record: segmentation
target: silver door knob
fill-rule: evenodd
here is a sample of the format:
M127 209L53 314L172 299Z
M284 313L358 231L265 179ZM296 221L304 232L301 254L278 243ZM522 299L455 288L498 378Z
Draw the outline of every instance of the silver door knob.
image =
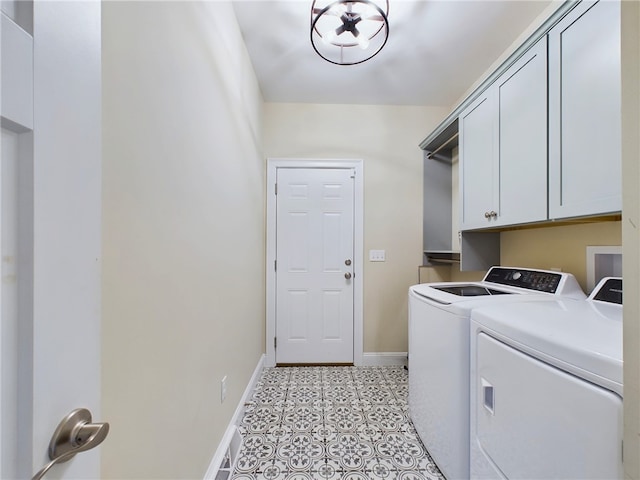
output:
M92 423L92 417L90 411L84 408L80 408L74 410L61 421L55 431L51 439L49 446L49 457L51 461L32 477L32 480L41 480L44 476L54 465L68 461L77 454L91 449L99 445L106 437L109 431L109 424L105 422L103 423Z
M347 280L351 279L352 275L350 272L346 272L344 275Z
M351 261L352 260L349 259L345 260L345 264L346 266L350 266L351 265Z

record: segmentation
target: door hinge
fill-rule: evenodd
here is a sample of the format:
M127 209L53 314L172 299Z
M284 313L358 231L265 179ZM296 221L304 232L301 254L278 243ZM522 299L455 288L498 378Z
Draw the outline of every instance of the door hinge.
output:
M274 260L274 271L277 271L277 260Z
M278 193L278 185L276 182L274 186L275 195L279 194Z
M277 347L277 337L274 337L274 349L278 348Z

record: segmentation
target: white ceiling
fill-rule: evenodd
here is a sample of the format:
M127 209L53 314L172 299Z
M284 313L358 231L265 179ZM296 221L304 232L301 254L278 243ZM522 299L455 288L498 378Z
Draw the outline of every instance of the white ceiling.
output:
M548 0L390 0L389 15L390 32L387 44L377 56L362 64L350 66L338 66L321 59L312 48L309 37L311 0L237 0L232 3L266 102L280 102L417 105L452 106L549 4Z

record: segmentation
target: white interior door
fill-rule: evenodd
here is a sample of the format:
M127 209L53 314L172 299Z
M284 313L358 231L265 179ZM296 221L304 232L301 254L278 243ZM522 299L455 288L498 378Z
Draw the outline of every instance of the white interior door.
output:
M276 309L276 363L352 363L354 359L354 282L359 280L354 277L354 183L355 173L353 169L317 168L278 168L277 175L276 222L277 226L276 279L277 288Z
M100 421L100 329L101 175L100 3L96 1L82 2L55 2L2 1L1 29L2 47L0 86L2 94L2 160L0 168L2 246L0 332L0 478L29 478L48 461L48 444L59 421L77 407L89 408L96 421ZM55 467L47 476L56 478L100 478L99 450L94 449Z

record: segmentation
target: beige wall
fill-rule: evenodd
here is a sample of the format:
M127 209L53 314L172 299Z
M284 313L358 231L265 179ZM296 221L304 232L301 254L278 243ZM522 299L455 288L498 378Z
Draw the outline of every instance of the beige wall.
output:
M364 160L364 276L364 352L401 352L407 350L407 288L417 282L418 268L422 261L422 155L417 144L447 113L446 109L421 107L291 104L276 104L266 103L265 107L264 128L264 151L266 157L315 158L355 158ZM386 263L373 263L368 261L369 249L386 249Z
M587 269L586 246L618 246L622 244L622 230L620 221L603 221L603 222L529 228L502 232L500 236L501 249L500 254L500 264L506 266L516 266L541 269L559 269L574 275L585 293L590 293L587 289ZM483 279L485 271L461 272L453 265L449 272L444 271L440 273L441 278L433 281L471 281Z
M501 265L513 265L544 269L558 269L574 274L583 289L587 294L586 253L586 246L621 245L621 223L617 221L595 223L544 227L510 231L501 233Z
M260 135L262 100L230 4L217 2L103 2L103 106L104 110L103 225L103 417L111 423L111 431L102 448L102 478L127 479L202 479L264 348L264 177ZM220 380L228 375L228 395L223 405L220 400Z
M625 477L629 479L640 479L640 282L640 242L638 232L640 224L640 48L640 4L636 1L622 1L622 152L623 162L623 218L622 223L624 258L623 272L624 280L624 427L624 461Z

